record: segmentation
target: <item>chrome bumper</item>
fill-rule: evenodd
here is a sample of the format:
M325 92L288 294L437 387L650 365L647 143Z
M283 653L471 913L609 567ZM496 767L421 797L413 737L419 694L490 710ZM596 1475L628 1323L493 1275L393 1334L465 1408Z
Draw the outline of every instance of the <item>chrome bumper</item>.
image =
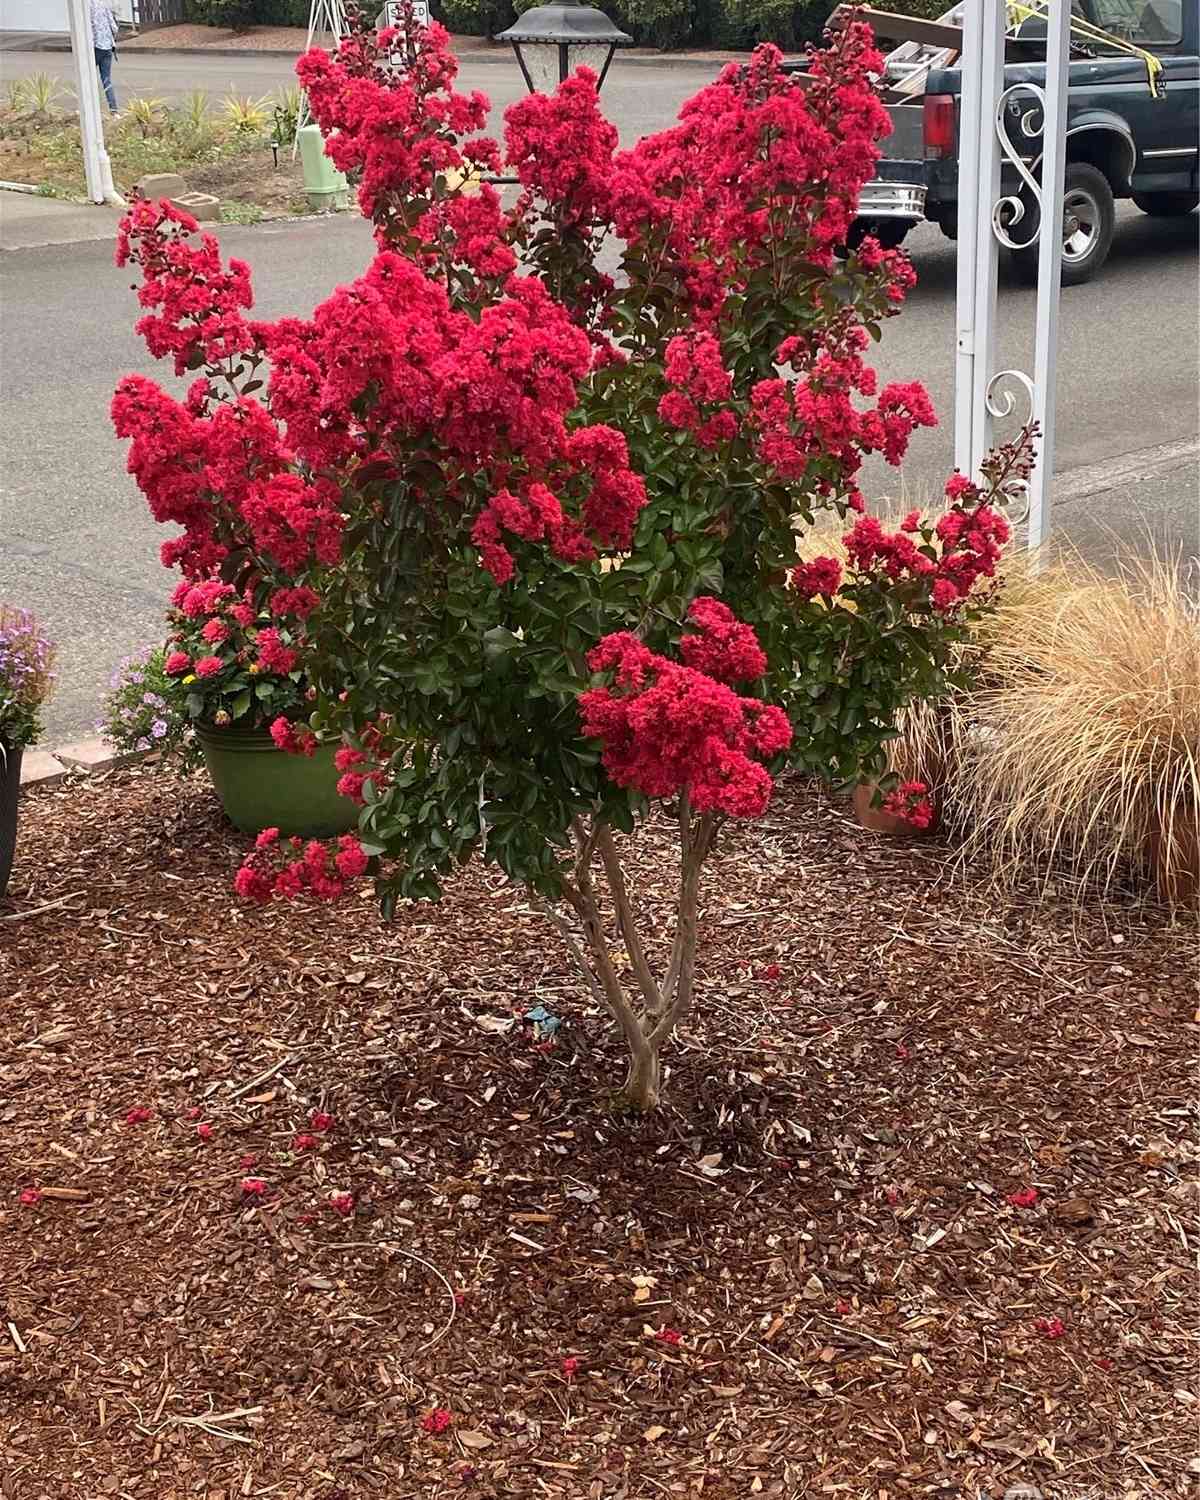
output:
M926 187L911 184L874 180L865 185L861 191L858 206L858 217L864 219L881 219L896 218L919 220L924 218Z

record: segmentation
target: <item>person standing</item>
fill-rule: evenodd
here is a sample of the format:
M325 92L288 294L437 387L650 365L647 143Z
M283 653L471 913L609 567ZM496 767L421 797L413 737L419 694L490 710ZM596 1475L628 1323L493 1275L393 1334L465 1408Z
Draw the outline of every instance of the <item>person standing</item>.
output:
M111 112L116 113L118 108L116 93L112 81L112 66L117 54L118 23L108 0L90 0L90 17L95 59L101 83Z

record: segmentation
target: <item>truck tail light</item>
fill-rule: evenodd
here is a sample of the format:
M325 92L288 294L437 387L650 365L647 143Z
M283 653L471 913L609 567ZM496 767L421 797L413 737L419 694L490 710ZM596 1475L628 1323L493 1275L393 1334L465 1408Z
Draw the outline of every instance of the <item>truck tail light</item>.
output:
M953 157L955 145L955 100L952 94L928 94L924 97L923 112L923 141L925 158L935 160Z

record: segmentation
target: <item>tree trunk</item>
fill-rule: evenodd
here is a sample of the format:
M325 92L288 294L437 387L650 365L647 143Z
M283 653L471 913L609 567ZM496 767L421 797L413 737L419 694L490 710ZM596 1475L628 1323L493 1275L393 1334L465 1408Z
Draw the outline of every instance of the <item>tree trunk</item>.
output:
M658 1051L647 1048L631 1054L629 1070L623 1092L624 1096L631 1107L641 1112L648 1112L658 1107L661 1085L661 1064Z

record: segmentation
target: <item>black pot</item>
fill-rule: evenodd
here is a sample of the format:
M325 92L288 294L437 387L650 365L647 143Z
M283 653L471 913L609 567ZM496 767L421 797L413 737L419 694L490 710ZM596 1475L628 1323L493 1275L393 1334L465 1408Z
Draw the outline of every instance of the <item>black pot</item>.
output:
M17 829L18 807L23 747L10 747L0 742L0 900L5 896L14 860Z

